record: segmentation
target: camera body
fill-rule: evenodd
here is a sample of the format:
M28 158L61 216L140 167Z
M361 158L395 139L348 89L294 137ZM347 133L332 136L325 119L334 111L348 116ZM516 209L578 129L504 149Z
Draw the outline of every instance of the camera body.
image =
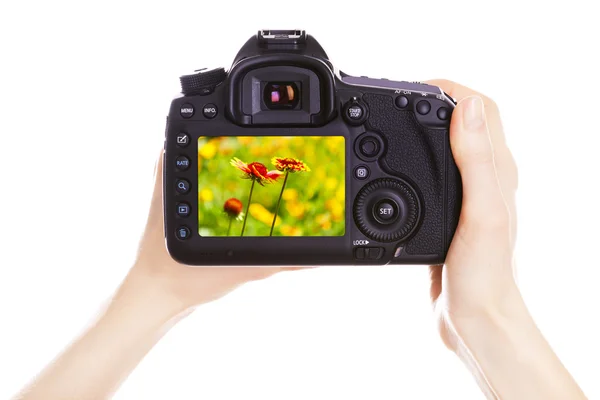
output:
M449 146L449 127L454 101L437 87L425 84L350 76L334 69L324 50L314 38L303 31L259 31L239 51L229 71L220 68L181 77L182 95L172 101L166 127L163 185L165 238L170 255L179 262L191 265L362 265L443 263L457 224L461 205L461 181Z

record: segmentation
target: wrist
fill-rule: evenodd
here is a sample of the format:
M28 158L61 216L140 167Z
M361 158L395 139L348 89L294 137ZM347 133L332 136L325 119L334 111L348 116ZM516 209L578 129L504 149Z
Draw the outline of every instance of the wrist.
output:
M144 271L133 268L128 274L120 287L115 294L108 308L107 313L126 314L130 314L135 315L137 320L143 319L148 324L159 326L163 326L170 323L174 320L178 320L178 316L189 314L189 308L176 297L166 290L158 278L151 276Z
M461 321L454 327L459 339L455 350L457 354L476 377L485 393L491 398L510 398L545 399L584 398L582 393L561 363L537 327L520 294L516 291L507 296L501 307L490 308L477 318Z
M466 315L453 315L451 319L452 324L456 333L462 342L472 351L484 351L487 347L497 341L507 342L513 340L512 336L516 332L523 332L524 327L530 328L536 326L516 285L510 287L500 301L479 308Z

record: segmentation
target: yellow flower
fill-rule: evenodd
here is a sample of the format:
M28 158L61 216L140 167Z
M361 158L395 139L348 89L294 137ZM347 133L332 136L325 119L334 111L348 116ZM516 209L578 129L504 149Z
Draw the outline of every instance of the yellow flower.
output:
M299 228L287 225L283 225L280 229L281 233L286 236L301 236L303 231Z
M210 141L209 141L201 147L199 148L198 153L199 157L201 158L208 159L212 159L215 155L217 151L217 147L213 140L212 140Z
M290 188L289 189L285 189L282 196L284 200L289 201L293 201L297 200L298 196L298 192L296 189Z
M322 229L327 230L331 229L332 224L330 218L328 214L321 214L316 217L316 221L320 226Z
M300 218L304 215L305 211L305 207L304 204L297 202L293 201L288 203L287 202L286 207L291 216L295 218Z
M249 214L255 219L269 226L273 223L274 214L269 211L262 205L257 203L252 203L249 208ZM280 223L280 219L277 218L275 225L276 227Z
M209 189L202 189L199 194L200 198L203 202L212 202L214 198L213 192Z
M237 139L239 143L246 146L252 144L252 143L254 139L252 136L238 136Z
M292 173L297 172L310 172L310 169L303 161L293 158L273 157L271 161L274 166L275 166L277 170L281 171L292 172Z
M329 191L333 191L337 186L337 180L334 178L330 177L326 179L325 184L325 188Z
M320 182L323 181L327 178L327 173L324 168L318 168L316 171L316 175L313 179Z
M344 186L343 184L339 186L335 194L335 196L336 200L340 202L344 202L345 198L345 184Z
M337 154L343 151L344 149L345 142L344 141L344 137L340 136L332 136L326 138L326 145L331 153Z
M344 204L340 202L339 202L335 199L330 199L326 201L326 208L331 212L332 216L332 218L336 221L341 221L344 216Z

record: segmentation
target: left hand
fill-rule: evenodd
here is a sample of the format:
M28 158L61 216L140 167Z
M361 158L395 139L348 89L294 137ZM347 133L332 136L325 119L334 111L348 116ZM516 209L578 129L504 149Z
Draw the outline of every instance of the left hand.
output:
M283 270L293 270L298 268L264 267L192 267L180 264L172 259L168 253L165 244L163 218L162 183L163 158L161 152L157 164L155 175L155 186L147 223L139 248L136 261L125 282L135 286L148 285L152 287L151 293L159 292L175 302L180 312L191 307L215 300L225 295L237 287L247 282L263 279Z

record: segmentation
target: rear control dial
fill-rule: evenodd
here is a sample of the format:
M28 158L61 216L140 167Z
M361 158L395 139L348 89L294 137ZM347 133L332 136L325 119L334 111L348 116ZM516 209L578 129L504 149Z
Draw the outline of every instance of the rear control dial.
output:
M359 192L354 202L353 211L354 220L358 228L366 237L379 242L396 242L404 240L413 232L419 221L420 211L418 197L414 190L406 183L398 179L388 178L382 178L368 183Z

